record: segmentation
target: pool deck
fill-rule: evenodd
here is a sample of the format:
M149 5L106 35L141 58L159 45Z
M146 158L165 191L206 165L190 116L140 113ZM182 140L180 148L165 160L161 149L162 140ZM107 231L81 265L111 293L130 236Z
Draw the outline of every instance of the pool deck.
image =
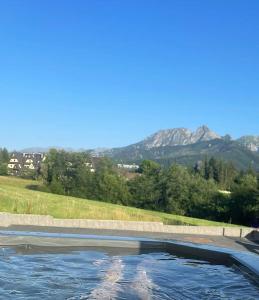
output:
M207 245L231 249L231 250L254 253L255 254L259 254L259 244L249 240L245 238L241 238L221 236L195 235L190 234L160 233L144 232L134 231L120 230L98 229L70 228L55 227L37 226L33 226L13 225L8 227L0 227L3 236L5 231L7 233L11 231L22 232L28 232L35 233L39 232L48 233L53 233L57 234L60 233L65 234L105 236L112 237L120 237L139 238L160 240L167 241L174 241L192 243L202 245ZM0 236L0 245L3 245L4 241Z

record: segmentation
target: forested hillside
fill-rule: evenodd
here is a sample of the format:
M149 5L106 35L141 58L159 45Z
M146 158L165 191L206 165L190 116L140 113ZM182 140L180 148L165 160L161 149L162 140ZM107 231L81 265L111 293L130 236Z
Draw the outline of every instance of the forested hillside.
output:
M154 147L149 149L138 147L131 145L127 147L114 149L107 153L104 153L116 161L131 162L139 163L144 159L149 159L154 160L165 166L168 166L174 162L188 166L193 166L198 160L203 160L206 156L233 162L234 165L239 169L247 169L251 165L257 170L259 170L259 153L250 151L245 147L234 141L222 139L213 139L215 140L205 141L187 145L170 146Z

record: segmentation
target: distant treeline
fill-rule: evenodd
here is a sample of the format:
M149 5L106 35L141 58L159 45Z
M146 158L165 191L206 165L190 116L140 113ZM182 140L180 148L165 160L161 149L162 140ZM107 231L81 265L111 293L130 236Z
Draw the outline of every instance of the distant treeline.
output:
M101 158L96 161L94 166L95 172L91 172L90 157L85 153L69 153L64 151L50 150L42 166L40 175L44 181L46 190L50 192L78 197L85 198L155 210L195 217L247 225L256 224L259 213L259 183L258 175L251 169L239 172L233 165L214 158L206 159L196 164L192 169L180 165L174 164L167 168L163 168L155 162L148 160L143 161L138 172L129 176L116 168L112 161L106 158ZM230 193L222 192L227 189Z

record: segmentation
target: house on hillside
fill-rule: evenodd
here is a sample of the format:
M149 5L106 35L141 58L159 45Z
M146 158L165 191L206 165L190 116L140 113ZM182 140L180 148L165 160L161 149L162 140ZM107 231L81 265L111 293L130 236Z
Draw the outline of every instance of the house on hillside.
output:
M20 176L24 171L29 170L34 170L36 171L40 169L41 164L44 159L44 154L40 153L27 153L13 152L10 157L10 160L8 164L8 174L11 175L16 176Z
M126 164L120 163L122 164L117 164L117 167L121 169L133 170L137 170L139 169L139 165L133 164Z

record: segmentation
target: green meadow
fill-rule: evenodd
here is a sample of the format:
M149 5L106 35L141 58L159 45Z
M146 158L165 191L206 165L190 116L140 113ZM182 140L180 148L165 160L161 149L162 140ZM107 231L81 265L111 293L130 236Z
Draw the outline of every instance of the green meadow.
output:
M4 212L20 214L28 214L49 215L56 218L87 219L114 220L137 221L147 221L162 222L165 224L178 224L204 226L234 226L234 225L211 221L203 219L192 218L183 216L153 211L140 209L107 203L103 202L53 194L31 189L34 188L41 187L42 183L38 181L34 181L11 177L6 177L0 176L0 212Z

